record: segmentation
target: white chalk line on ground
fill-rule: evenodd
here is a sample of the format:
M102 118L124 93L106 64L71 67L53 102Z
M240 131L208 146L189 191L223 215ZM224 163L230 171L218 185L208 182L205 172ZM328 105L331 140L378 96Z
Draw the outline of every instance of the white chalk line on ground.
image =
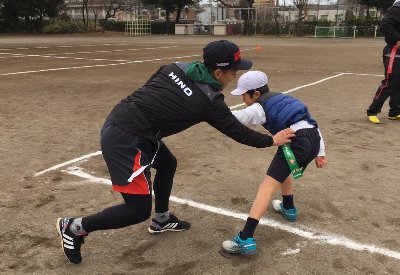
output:
M66 166L81 161L88 159L94 156L96 156L102 154L102 152L100 151L96 151L98 152L91 153L68 161L60 164L58 164L49 168L36 173L35 175L34 173L34 177L39 176L46 173Z
M155 47L135 48L125 49L105 50L101 50L88 52L88 51L72 52L56 53L36 54L32 54L10 53L0 53L0 55L9 55L17 57L44 57L65 58L75 58L73 57L63 57L59 55L67 55L88 54L104 53L121 52L135 51L146 50L150 50L165 49L176 48L179 46L161 46L159 47ZM84 59L87 60L94 60L92 59ZM110 60L113 61L118 61L116 60Z
M151 62L172 59L178 59L202 56L199 54L194 54L196 55L191 55L174 57L162 58L147 60L135 61L131 61L119 63L105 64L89 65L83 66L63 67L59 68L47 69L36 70L17 72L0 74L0 76L4 76L17 75L24 74L37 73L55 71L59 71L75 69L82 69L100 67L116 66L123 65L138 63ZM244 49L241 51L246 51L256 49L254 48L250 48L248 49ZM169 46L163 46L163 48L169 48ZM147 49L157 49L155 48L144 48ZM82 53L91 53L89 52L79 52ZM122 50L114 50L117 51L124 51ZM114 60L114 62L120 62L115 60ZM82 58L75 58L78 59L84 59ZM175 46L170 46L173 47L177 47ZM46 57L50 57L48 56L43 56Z
M371 253L378 254L400 260L400 252L378 247L374 245L359 243L342 236L335 235L317 231L307 227L303 226L300 228L273 220L268 218L262 218L259 223L259 224L267 226L294 234L304 238L318 242L344 247L358 251L367 251ZM187 199L182 199L174 196L170 196L170 201L180 204L189 206L212 213L246 221L248 217L248 213L242 213L223 208L213 206ZM83 178L91 182L109 185L111 185L111 181L108 179L96 177L84 172L81 168L74 166L64 170L66 173Z
M331 79L336 78L343 75L343 73L339 73L339 74L322 79L311 83L307 84L291 89L284 92L283 93L285 94L290 93L303 88L318 84Z
M120 43L114 44L107 43L105 44L94 44L76 45L70 45L52 46L53 47L47 46L39 46L28 48L1 48L0 51L8 51L16 49L19 50L41 49L45 49L62 48L67 48L86 47L90 47L109 46L127 46L131 44L124 43Z
M381 77L386 77L383 75L378 74L374 74L358 73L352 73L346 72L348 73L343 73L343 75L349 75L362 76L366 76Z
M80 66L65 67L49 69L26 71L19 72L9 73L0 74L0 76L5 76L16 75L25 74L36 73L54 71L61 71L66 70L81 69L92 68L101 67L116 66L132 64L137 63L141 63L159 61L173 59L180 59L199 56L201 55L189 55L187 56L180 56L164 58L160 58L144 60L137 60L119 63L103 64L90 65Z
M308 239L315 241L348 248L357 251L366 251L371 253L378 254L400 260L400 252L391 250L373 245L365 244L353 241L343 236L339 236L318 231L302 226L302 228L295 227L290 225L281 223L272 219L262 218L259 223L273 228L282 230L299 236ZM247 221L248 213L241 213L197 202L187 199L182 199L171 195L170 201L177 203L186 205L213 213ZM80 177L92 182L111 185L111 180L93 176L85 172L79 166L72 166L63 171L63 172ZM52 171L81 161L85 161L94 156L100 155L102 151L97 151L54 166L36 173L34 176L38 176L50 171ZM324 81L343 75L345 73L341 73L330 77L286 91L288 93L308 86L315 85Z
M10 58L14 58L33 57L47 58L64 59L82 60L93 61L102 61L121 62L127 62L131 60L117 60L113 59L93 58L87 58L79 57L61 56L47 55L27 54L28 55L20 54L12 54L9 56L4 57L0 57L1 59Z
M292 89L282 92L283 94L287 94L298 90L303 88L315 85L323 82L329 80L345 75L367 76L369 76L383 77L383 75L367 74L353 73L348 72L344 73L339 73L335 75L319 80L311 83L296 87ZM230 107L231 111L232 110L245 105L244 103L240 103L242 104L235 105Z

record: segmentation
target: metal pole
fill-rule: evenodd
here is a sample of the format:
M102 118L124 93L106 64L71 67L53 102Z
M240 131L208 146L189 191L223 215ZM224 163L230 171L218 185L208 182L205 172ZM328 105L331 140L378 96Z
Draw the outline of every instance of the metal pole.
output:
M249 34L249 29L250 15L250 11L248 6L247 8L247 27L246 25L247 29L246 31L247 33L247 37Z
M336 19L336 26L338 22L338 16L339 4L339 0L337 0L337 6Z
M283 6L284 4L283 11L283 21L286 25L287 21L286 23L286 18L285 14L286 8L285 0L284 0L283 4L284 2Z
M218 25L219 15L218 4L217 3L216 10L216 19Z
M357 17L354 19L358 19L358 11L359 13L358 8L358 2L356 5L356 13L355 11L356 15L355 17Z
M212 0L209 0L210 14L210 27L209 25L210 30L210 34L212 34Z
M257 11L258 10L254 9L255 11L255 15L256 13L255 18L255 38L257 34L257 19L258 19L257 15Z

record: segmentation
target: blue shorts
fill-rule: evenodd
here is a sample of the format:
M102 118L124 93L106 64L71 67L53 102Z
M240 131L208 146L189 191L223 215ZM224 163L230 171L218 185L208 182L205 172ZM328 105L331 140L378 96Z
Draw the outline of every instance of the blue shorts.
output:
M103 127L101 133L101 146L103 157L107 165L111 178L113 190L121 193L134 194L141 194L146 195L151 194L152 188L151 175L150 170L152 161L158 150L150 140L137 136L122 129L116 125L108 118Z
M292 138L292 141L290 145L299 166L304 171L309 163L313 161L319 152L320 146L320 137L319 132L317 128L310 128L306 129L301 129L295 132L296 137ZM282 183L287 179L291 172L281 147L279 147L267 171L267 175L270 176L279 182Z

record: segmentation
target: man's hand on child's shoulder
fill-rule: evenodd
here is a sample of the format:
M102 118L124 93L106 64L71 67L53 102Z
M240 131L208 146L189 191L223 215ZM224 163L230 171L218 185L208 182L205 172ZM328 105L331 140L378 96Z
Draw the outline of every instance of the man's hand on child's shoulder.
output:
M295 137L294 131L292 129L288 128L278 132L278 133L273 136L273 142L274 140L273 146L280 146L291 142L290 138Z
M325 166L326 164L327 166L327 160L326 156L317 156L315 159L315 163L317 167L317 168L321 168Z

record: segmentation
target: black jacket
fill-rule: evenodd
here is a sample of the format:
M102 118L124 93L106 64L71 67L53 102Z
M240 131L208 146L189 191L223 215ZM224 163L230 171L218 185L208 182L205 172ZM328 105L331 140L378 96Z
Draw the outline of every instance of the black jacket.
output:
M400 41L400 2L396 2L393 6L389 8L388 12L383 19L380 24L380 29L384 36L386 41L387 45L384 51L384 55L390 53L392 47L399 41Z
M111 111L110 118L115 124L131 133L150 139L153 141L178 133L192 126L201 122L206 122L216 129L240 143L254 147L262 148L272 146L273 142L272 137L257 132L248 128L240 123L232 114L229 108L224 101L224 96L220 91L214 90L210 85L197 83L186 77L184 72L184 68L188 63L177 62L161 67L147 82L144 86L140 88L123 100Z

